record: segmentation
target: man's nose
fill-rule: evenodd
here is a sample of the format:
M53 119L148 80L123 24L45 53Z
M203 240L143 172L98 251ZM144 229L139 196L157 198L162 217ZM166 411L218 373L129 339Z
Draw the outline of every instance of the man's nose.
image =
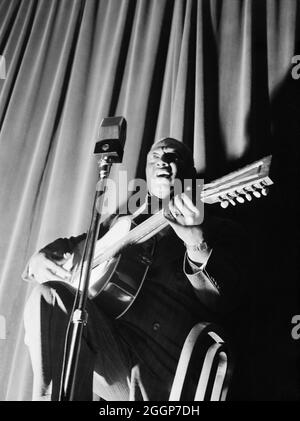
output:
M161 158L156 162L156 166L160 168L168 167L169 165L168 161L166 160L162 157L163 158Z
M171 162L173 162L172 156L169 154L163 154L157 162L157 165L161 167L165 167L170 165Z

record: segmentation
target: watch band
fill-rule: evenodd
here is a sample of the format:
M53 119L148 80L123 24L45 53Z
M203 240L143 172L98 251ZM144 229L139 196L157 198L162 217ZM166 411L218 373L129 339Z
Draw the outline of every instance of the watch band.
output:
M185 246L187 250L194 251L207 251L208 247L207 243L204 240L200 242L195 244L189 244L185 243Z

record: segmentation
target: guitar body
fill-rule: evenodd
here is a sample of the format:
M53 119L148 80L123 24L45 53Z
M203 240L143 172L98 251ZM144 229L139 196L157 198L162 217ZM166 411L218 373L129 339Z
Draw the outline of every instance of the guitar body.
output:
M154 252L155 244L155 238L136 244L127 246L122 252L101 264L92 268L89 285L89 298L97 300L103 310L109 315L115 318L121 317L133 303L141 288L151 263ZM103 238L99 240L96 245L96 253L100 254L110 245L126 236L134 224L129 217L121 217ZM72 282L73 286L78 283L79 277L79 272L77 269Z
M143 244L130 246L116 258L106 274L99 281L94 287L90 287L90 296L96 297L97 302L106 313L115 318L121 317L128 309L132 304L137 296L142 286L151 262L151 250L148 250L150 241L153 247L154 252L154 239L147 241L147 246ZM98 285L104 282L104 286L99 292Z

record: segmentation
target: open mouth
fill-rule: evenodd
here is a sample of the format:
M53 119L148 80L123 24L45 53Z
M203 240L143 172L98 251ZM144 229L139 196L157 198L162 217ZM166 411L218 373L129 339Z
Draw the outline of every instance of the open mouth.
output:
M169 179L171 178L171 173L167 171L159 171L156 173L156 177L160 178L164 178Z

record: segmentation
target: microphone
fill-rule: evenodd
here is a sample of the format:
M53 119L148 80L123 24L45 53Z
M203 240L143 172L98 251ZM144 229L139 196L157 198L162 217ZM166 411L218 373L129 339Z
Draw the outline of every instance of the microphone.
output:
M98 156L99 155L101 160L105 157L106 162L111 163L121 163L123 158L123 148L125 143L127 127L127 123L124 117L108 117L103 119L101 123L95 147L94 154Z

